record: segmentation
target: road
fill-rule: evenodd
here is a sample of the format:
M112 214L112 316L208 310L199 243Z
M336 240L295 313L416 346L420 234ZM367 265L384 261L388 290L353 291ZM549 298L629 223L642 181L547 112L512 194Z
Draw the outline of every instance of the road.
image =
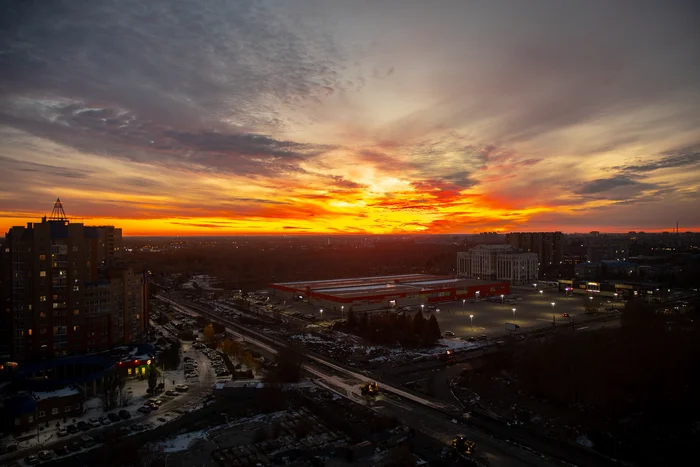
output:
M461 416L461 410L457 405L434 400L381 381L380 386L384 394L374 402L369 402L360 394L359 385L371 378L365 375L337 364L324 357L307 351L308 362L303 365L303 369L317 378L319 383L337 393L358 403L369 404L378 412L394 416L408 425L446 444L458 433L464 434L478 442L481 461L500 466L521 465L563 465L562 458L570 465L583 465L600 466L612 463L594 453L580 449L575 446L551 446L546 442L537 443L547 455L536 453L529 447L513 445L505 439L500 439L493 435L494 425L490 427L490 436L467 424ZM228 332L245 338L246 342L259 347L273 354L277 354L279 349L287 347L284 342L279 342L252 329L240 325L214 313L202 306L178 301L160 294L159 299L189 314L200 314L216 320L225 325Z

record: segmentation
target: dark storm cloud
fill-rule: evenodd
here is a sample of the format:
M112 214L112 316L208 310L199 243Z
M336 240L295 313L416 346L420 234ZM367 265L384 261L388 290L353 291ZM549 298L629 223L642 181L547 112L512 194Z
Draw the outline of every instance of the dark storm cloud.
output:
M9 171L15 171L40 174L42 176L52 176L79 179L86 178L94 172L88 170L68 169L64 167L33 162L24 160L22 161L0 156L0 164L3 168L3 173L7 174L9 181L13 176Z
M594 180L583 184L577 191L579 194L593 194L602 192L621 187L643 185L627 176L621 175L612 177Z

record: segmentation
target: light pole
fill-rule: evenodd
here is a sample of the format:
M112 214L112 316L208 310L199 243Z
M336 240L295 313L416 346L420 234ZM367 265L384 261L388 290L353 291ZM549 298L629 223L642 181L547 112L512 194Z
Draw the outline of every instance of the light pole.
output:
M555 302L551 302L551 304L554 311L555 306Z
M323 309L321 307L320 312L320 317L322 321L323 312Z
M502 294L500 295L502 302L502 307L504 304L504 295Z
M472 331L473 329L473 314L470 314L470 320Z
M421 305L421 313L423 313L424 307L426 305L422 304Z
M464 308L466 300L467 299L463 299L463 304L462 308Z
M342 321L343 317L344 306L341 305L341 319Z
M515 320L516 308L513 308L512 310L513 314L513 318L515 322Z
M543 290L539 290L540 295L542 296L543 292Z

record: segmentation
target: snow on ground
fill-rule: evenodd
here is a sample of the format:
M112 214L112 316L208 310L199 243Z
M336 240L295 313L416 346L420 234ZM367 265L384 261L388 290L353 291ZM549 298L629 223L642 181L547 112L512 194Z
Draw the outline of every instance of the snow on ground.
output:
M588 437L584 435L580 435L576 440L577 443L586 447L591 448L593 447L593 443Z
M201 439L207 439L208 435L208 430L199 430L197 431L185 433L164 441L158 442L155 446L158 448L162 448L164 453L172 453L187 450L194 441Z

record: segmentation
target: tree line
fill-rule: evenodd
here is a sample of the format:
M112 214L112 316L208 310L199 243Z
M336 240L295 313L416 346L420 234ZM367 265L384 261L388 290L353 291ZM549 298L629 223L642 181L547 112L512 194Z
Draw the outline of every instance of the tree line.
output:
M344 329L363 338L373 344L390 345L400 345L404 347L410 347L429 346L435 344L441 337L440 325L433 313L427 320L420 311L412 317L404 313L377 313L369 314L365 312L358 317L354 311L349 311L347 323Z

